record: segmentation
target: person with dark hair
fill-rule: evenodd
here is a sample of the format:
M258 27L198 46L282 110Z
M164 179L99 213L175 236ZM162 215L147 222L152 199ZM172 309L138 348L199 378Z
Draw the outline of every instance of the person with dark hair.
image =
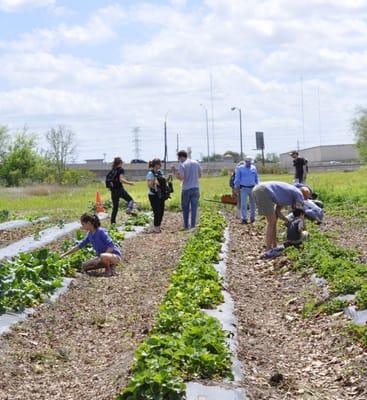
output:
M201 168L199 164L196 160L188 159L188 155L186 151L182 150L177 153L179 165L177 176L182 182L181 204L183 215L184 229L195 228L196 224L197 212L200 195L199 184L199 179L201 176ZM189 223L190 211L191 213L191 224L189 227Z
M65 257L83 248L88 244L92 245L97 255L97 257L87 261L83 265L84 272L88 273L93 270L104 268L104 272L103 276L113 276L115 267L121 260L121 252L118 246L114 244L112 240L105 229L101 228L100 220L97 215L83 214L80 219L82 227L82 229L88 232L87 236L77 245L60 256Z
M119 157L115 157L112 164L112 169L109 174L111 174L111 182L110 186L111 194L111 198L113 206L111 216L111 224L115 224L118 211L120 198L124 199L127 203L127 213L132 213L134 204L133 198L130 195L124 188L123 184L130 185L134 185L134 182L129 181L124 178L125 171L122 167L123 163L122 159Z
M308 233L305 229L305 212L303 208L295 208L293 211L293 220L288 223L287 228L287 237L283 247L298 246L308 237Z
M155 158L149 162L149 170L146 177L148 189L148 196L153 212L154 217L152 233L161 233L161 225L164 213L165 206L165 202L169 197L169 192L167 182L173 178L170 176L166 179L163 174L161 170L161 161L159 158Z
M293 158L293 165L295 169L295 176L294 174L295 183L305 183L308 171L308 163L307 159L300 157L298 151L292 151L292 152L288 154Z

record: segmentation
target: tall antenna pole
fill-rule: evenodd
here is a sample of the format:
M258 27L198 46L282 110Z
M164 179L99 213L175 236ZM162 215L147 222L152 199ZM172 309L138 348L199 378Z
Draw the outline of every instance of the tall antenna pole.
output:
M132 129L133 136L133 140L135 157L136 159L140 159L140 150L141 152L140 145L140 139L139 135L140 131L140 127L137 126Z
M319 144L321 147L322 143L322 132L321 115L321 108L320 93L320 89L319 87L317 92L318 94L318 119L319 137Z
M179 151L179 135L177 132L176 141L176 155Z
M305 138L304 115L304 101L303 84L303 76L301 76L301 104L302 122L302 139L304 148L306 147Z
M216 151L215 148L215 133L214 114L214 108L213 89L213 79L212 72L210 72L210 89L211 107L211 119L212 137L212 141L213 153L214 155Z
M167 123L165 118L164 125L164 172L166 172L167 156Z

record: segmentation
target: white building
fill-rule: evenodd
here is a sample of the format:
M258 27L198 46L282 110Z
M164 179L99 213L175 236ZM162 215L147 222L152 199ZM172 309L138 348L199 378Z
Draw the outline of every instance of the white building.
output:
M346 163L352 163L358 161L358 152L355 144L344 144L340 145L331 145L317 146L309 148L298 150L300 157L306 158L308 160L309 166L316 165L320 165ZM282 167L287 168L291 167L293 164L293 160L289 153L295 149L291 149L286 153L280 154L280 163Z

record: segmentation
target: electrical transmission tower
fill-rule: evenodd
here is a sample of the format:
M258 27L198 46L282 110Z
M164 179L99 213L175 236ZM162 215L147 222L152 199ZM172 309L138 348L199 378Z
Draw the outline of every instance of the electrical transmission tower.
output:
M141 150L140 145L140 138L139 134L141 129L139 128L141 127L134 127L132 130L133 136L133 140L135 157L136 159L140 159L140 154Z

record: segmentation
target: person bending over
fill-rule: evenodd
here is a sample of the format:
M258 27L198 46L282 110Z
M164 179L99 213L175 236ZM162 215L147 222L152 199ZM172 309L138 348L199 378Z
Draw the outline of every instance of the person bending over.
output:
M87 236L76 246L61 255L61 257L65 257L83 248L88 244L92 245L97 255L97 257L87 261L83 265L84 272L88 273L93 270L104 268L104 276L113 276L115 267L121 260L121 252L118 246L114 244L112 240L105 229L101 228L101 224L97 215L83 214L80 219L83 230L87 231Z
M281 212L282 208L286 206L291 206L292 208L303 207L304 199L301 191L292 185L284 182L270 181L258 185L253 189L253 193L259 214L265 216L267 220L266 235L266 251L276 247L277 247L277 235L276 228L278 219L282 219L287 225L289 221Z

